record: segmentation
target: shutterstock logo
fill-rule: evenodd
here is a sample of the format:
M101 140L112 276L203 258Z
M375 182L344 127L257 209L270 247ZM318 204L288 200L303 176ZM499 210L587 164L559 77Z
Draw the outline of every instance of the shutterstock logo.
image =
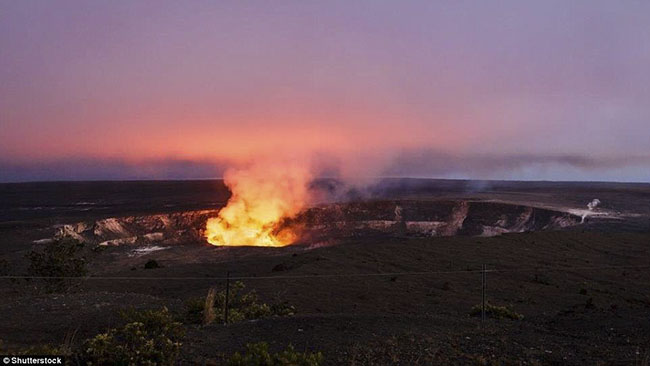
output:
M30 356L0 356L4 365L64 365L65 361L64 357L60 356L43 356L37 355L33 356L29 355Z

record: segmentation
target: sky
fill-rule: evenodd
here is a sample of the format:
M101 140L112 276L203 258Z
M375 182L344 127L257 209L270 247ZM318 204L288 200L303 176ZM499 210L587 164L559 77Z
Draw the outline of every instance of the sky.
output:
M186 179L219 177L230 166L253 160L308 159L321 175L363 175L485 179L650 181L650 2L646 1L355 1L70 1L0 0L0 182L55 180L134 179Z

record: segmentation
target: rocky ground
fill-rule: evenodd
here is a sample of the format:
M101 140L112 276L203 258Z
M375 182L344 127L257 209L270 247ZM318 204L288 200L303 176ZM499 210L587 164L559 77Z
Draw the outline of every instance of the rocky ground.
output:
M183 300L205 294L210 287L223 288L225 281L216 279L230 272L233 277L253 277L243 281L266 301L287 300L299 310L295 316L264 319L226 325L188 326L189 332L183 350L183 359L188 363L216 360L219 354L241 350L247 342L266 341L277 348L292 344L299 349L320 350L326 355L327 364L352 364L353 359L394 357L376 353L391 345L397 356L406 359L424 348L430 349L432 359L447 363L456 360L507 360L517 364L634 364L634 360L650 351L650 269L650 236L646 234L618 234L554 232L513 234L490 238L474 237L354 239L339 245L314 249L295 247L275 249L215 248L197 244L180 245L170 249L132 257L126 247L114 247L93 255L91 266L93 276L128 277L134 279L112 280L84 280L78 289L66 294L44 294L29 290L32 283L3 281L0 327L4 343L20 346L62 342L67 333L75 333L80 340L119 323L118 310L126 307L151 308L166 306L179 313L183 312ZM470 309L481 301L480 269L484 263L488 269L504 271L487 273L489 303L508 306L525 317L521 320L489 319L484 323L469 315ZM162 268L144 269L145 262L156 259Z
M171 243L141 243L100 247L94 225L85 250L91 278L74 282L77 286L67 293L43 293L38 280L0 280L0 338L5 346L18 348L44 344L60 344L73 333L75 343L121 323L118 312L126 308L158 308L165 306L180 316L186 311L186 300L225 286L224 276L243 277L248 289L255 289L263 302L287 301L298 309L293 316L202 326L187 323L181 364L217 364L223 355L241 350L248 342L267 341L274 350L292 344L299 350L323 351L327 365L393 365L464 364L645 365L650 356L650 232L643 230L646 218L641 213L632 220L595 221L571 226L570 230L512 233L492 237L462 236L439 237L406 235L399 232L343 236L332 242L308 243L282 248L217 248L191 238ZM2 270L9 274L24 274L27 266L26 253L43 245L32 242L58 231L39 217L2 222ZM471 308L481 302L481 271L483 264L491 271L487 273L487 301L524 316L519 320L471 317ZM603 210L629 215L650 195L631 189L629 206L605 204ZM582 193L585 197L610 197L610 202L623 202L624 191L609 187L606 191ZM57 223L94 222L115 216L75 216L56 219ZM544 207L569 207L555 192L544 197ZM530 203L546 193L524 193L515 196ZM160 268L144 269L149 260L156 260ZM144 210L121 217L157 214ZM494 193L500 201L515 193ZM420 193L423 201L437 198ZM407 197L385 197L389 200L403 200ZM394 205L386 214L395 216ZM115 228L110 222L101 227Z

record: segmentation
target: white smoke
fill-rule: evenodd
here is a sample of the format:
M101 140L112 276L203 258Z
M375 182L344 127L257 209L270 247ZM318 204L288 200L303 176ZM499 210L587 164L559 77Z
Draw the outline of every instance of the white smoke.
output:
M589 211L592 211L598 207L601 203L602 202L598 199L595 199L590 202L587 205ZM583 223L586 221L585 220L589 214L588 212L584 212L581 217L581 223Z
M398 205L395 208L394 212L395 216L395 221L397 222L401 222L402 220L402 207Z
M590 203L589 202L587 206L590 211L592 211L596 208L601 204L601 201L598 199L594 199Z

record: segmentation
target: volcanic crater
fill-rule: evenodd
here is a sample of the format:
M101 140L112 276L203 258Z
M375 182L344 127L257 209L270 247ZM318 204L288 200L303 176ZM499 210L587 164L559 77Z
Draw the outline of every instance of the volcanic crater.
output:
M493 236L505 233L556 230L572 227L581 223L581 216L562 211L510 203L462 200L375 200L324 204L305 209L294 217L283 220L277 230L291 229L301 234L298 243L311 244L326 240L365 236L382 235L425 237L462 235L471 236ZM67 237L103 246L160 244L165 245L192 242L205 243L204 232L206 220L217 215L218 210L194 210L163 214L115 217L58 226L54 238Z
M0 186L0 270L19 277L29 273L30 253L46 253L46 243L60 237L75 238L91 245L75 246L87 264L88 276L70 281L70 293L43 294L47 281L9 278L0 283L5 302L0 303L2 339L13 348L60 343L65 334L76 334L80 342L119 325L120 314L127 308L158 309L163 306L182 316L187 310L186 302L225 289L229 280L242 281L266 303L285 302L298 309L294 315L222 324L184 324L188 334L181 352L182 364L211 364L217 350L226 354L242 351L247 343L266 341L281 349L288 344L324 353L327 365L338 365L361 346L382 350L404 334L429 344L396 344L399 350L439 349L441 361L427 364L453 364L459 354L482 356L489 352L493 360L505 360L510 363L580 365L633 359L648 343L647 311L650 307L648 271L650 219L650 185L607 183L496 182L485 184L475 182L404 180L387 182L379 188L348 196L336 195L326 203L311 206L274 225L275 230L296 230L300 238L287 248L209 246L205 237L206 220L216 217L232 196L221 181L179 182L136 182L48 183ZM525 316L518 320L468 316L481 300L481 268L487 268L487 301ZM590 208L596 198L603 204ZM616 336L624 342L610 342Z

